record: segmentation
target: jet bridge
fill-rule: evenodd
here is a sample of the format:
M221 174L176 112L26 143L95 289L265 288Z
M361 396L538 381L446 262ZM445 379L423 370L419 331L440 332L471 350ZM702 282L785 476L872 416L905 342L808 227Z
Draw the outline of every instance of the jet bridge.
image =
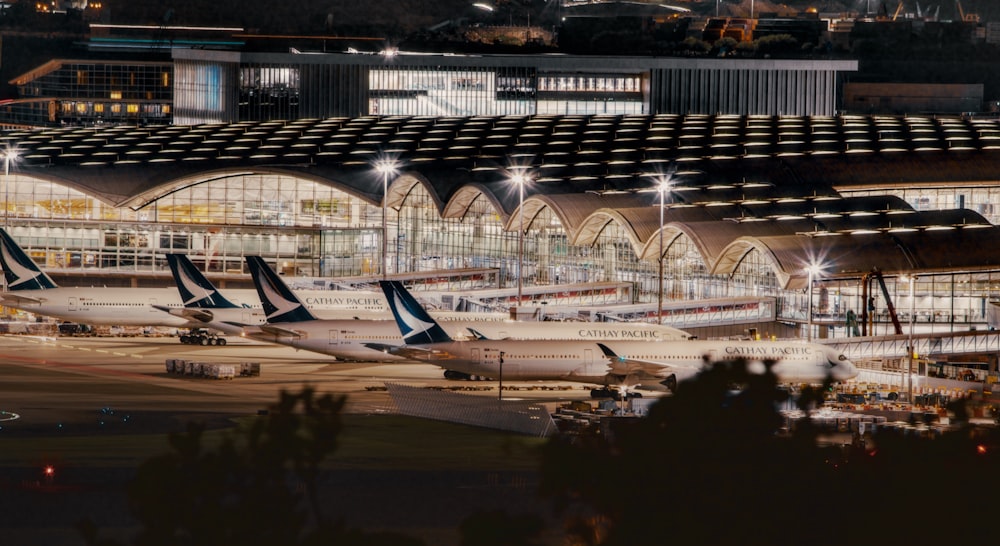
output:
M941 356L980 354L993 355L1000 355L1000 331L973 331L967 332L914 334L912 338L915 354L922 358ZM891 335L847 338L840 338L829 340L815 340L813 341L834 347L855 362L900 358L906 358L910 337L905 335Z

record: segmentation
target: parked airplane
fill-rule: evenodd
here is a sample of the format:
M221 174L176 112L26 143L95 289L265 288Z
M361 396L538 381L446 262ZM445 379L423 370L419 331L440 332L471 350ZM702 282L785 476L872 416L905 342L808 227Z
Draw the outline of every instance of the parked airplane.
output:
M134 326L160 326L184 328L206 327L203 321L193 320L193 315L163 313L163 309L180 309L185 306L176 288L86 287L60 287L34 263L5 230L0 229L0 264L3 268L8 290L0 294L0 305L11 307L61 320L91 325ZM299 295L312 307L323 312L336 312L351 316L365 313L388 312L382 293L323 290L299 290ZM227 301L243 309L259 308L260 302L254 289L234 289L227 291Z
M329 355L346 360L385 361L406 359L405 355L395 354L393 350L402 346L403 341L399 328L388 314L385 320L320 320L309 311L276 273L259 257L248 256L247 263L267 316L267 324L256 328L245 328L247 337ZM426 316L433 316L457 338L522 339L591 339L595 340L628 339L658 340L663 339L686 339L690 336L684 332L668 326L645 324L558 322L528 322L487 320L470 313L446 313L446 320L431 310ZM424 308L413 298L414 305Z
M33 313L68 321L94 325L121 325L184 327L189 325L186 319L161 313L149 305L179 301L176 290L171 288L66 287L60 287L34 263L4 230L0 229L0 264L3 268L8 290L0 294L0 304Z
M706 340L660 341L609 340L598 343L594 340L456 340L419 306L411 294L397 281L381 281L382 286L404 340L405 347L392 349L397 354L436 364L465 374L498 379L521 380L564 380L610 386L673 391L678 381L697 374L709 363L740 358L762 371L766 362L774 362L773 370L784 383L820 383L828 377L840 381L856 377L859 371L845 356L824 345L789 341L712 341Z

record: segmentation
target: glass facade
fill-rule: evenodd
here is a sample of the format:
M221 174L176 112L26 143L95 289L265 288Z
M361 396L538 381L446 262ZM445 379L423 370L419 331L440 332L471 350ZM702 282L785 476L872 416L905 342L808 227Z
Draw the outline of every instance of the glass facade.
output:
M558 74L538 74L534 68L502 67L485 69L413 69L396 67L370 70L368 85L370 94L367 115L412 115L445 116L563 114L646 114L641 75L599 74L587 76Z
M241 66L239 73L239 120L251 120L296 119L300 117L299 104L301 85L299 68L291 66Z
M68 270L97 268L133 272L166 271L165 253L184 252L205 271L245 273L244 256L260 254L288 275L331 277L371 275L380 272L383 209L328 185L291 177L268 174L243 174L177 187L141 208L114 207L71 188L14 173L4 178L5 225L27 252L43 267ZM502 286L515 286L518 273L518 231L504 231L504 218L485 196L474 197L460 217L443 218L423 185L411 181L400 208L387 207L388 272L404 273L463 268L496 268ZM544 207L524 222L523 281L525 286L607 281L631 283L636 303L656 302L658 295L656 259L640 260L622 225L611 221L589 245L569 245L567 233L552 208ZM665 242L664 293L666 302L744 296L776 298L778 318L804 323L809 303L807 291L780 289L774 265L767 256L753 249L742 258L732 275L711 275L690 237L681 234ZM917 279L911 304L909 280L891 277L885 280L899 320L907 326L911 310L922 331L959 331L989 323L1000 284L1000 271L931 273ZM861 316L864 294L859 281L818 279L812 292L814 319L831 327L831 336L847 336L844 321L848 309ZM867 332L891 335L893 327L881 289L874 283L868 288L873 300Z
M1000 206L996 205L1000 200L1000 186L972 186L950 185L939 187L916 187L865 189L846 189L840 192L844 197L889 195L902 198L917 211L959 209L967 209L975 211L983 216L992 224L1000 223Z
M169 123L172 119L173 83L173 63L133 63L106 61L55 60L45 64L16 81L20 99L0 105L0 118L5 123L40 126L160 123Z
M597 114L627 115L672 113L790 115L834 115L838 75L857 71L857 61L746 59L697 59L673 57L615 57L526 55L370 54L330 53L312 55L175 49L172 53L176 70L175 103L178 124L383 115L443 116ZM205 104L216 102L221 92L223 103L217 109ZM206 85L215 78L220 86ZM225 95L230 85L233 95Z

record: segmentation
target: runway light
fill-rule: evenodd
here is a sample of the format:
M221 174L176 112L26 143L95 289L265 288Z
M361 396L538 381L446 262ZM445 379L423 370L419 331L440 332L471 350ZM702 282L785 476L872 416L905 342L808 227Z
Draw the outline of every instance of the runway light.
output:
M986 446L982 444L978 444L980 445L977 445L976 450L978 454L982 455L986 454L988 450Z
M54 477L55 471L54 467L51 465L46 465L43 470L43 473L45 477L50 479Z

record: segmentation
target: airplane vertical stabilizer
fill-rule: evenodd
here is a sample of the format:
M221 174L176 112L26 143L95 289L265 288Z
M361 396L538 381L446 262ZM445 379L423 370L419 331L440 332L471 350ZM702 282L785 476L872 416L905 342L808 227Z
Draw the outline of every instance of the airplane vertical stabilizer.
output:
M380 281L380 285L385 294L387 302L400 329L405 344L420 344L453 341L448 335L406 289L400 281Z
M247 256L246 260L265 313L269 323L313 321L317 319L305 306L284 282L260 256Z
M216 288L194 265L186 255L180 254L167 254L167 260L179 291L184 306L191 308L218 309L223 308L236 308L240 307L224 297Z
M8 290L12 291L48 289L57 288L57 284L36 265L32 260L17 244L4 229L0 229L0 264L3 268Z

